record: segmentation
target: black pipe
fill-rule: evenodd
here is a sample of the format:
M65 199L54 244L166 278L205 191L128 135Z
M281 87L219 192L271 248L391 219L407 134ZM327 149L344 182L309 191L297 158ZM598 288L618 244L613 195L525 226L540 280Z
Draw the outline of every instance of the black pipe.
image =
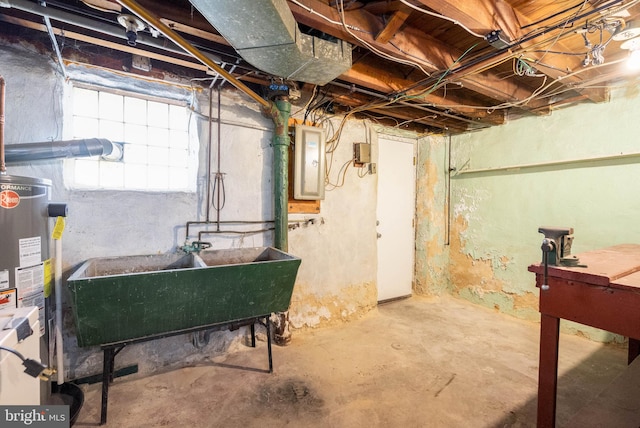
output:
M16 144L10 144L5 146L6 163L25 162L48 159L84 157L110 155L114 149L114 145L109 139L95 138L88 139L57 141L32 143Z

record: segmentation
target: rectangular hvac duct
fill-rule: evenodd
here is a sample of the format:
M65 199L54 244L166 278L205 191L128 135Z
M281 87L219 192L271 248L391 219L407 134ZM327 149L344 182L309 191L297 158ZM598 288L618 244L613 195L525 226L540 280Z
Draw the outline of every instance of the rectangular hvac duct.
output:
M262 71L283 78L321 85L328 83L351 68L351 45L341 40L332 41L304 34L300 30L285 0L189 0L192 4L216 29L246 61Z

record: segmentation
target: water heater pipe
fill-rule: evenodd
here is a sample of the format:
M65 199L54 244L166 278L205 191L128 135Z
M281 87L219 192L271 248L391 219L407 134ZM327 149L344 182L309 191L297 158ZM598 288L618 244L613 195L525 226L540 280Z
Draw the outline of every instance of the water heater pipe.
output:
M0 174L6 174L5 154L4 143L4 133L5 117L4 113L5 107L5 81L4 77L0 75Z
M12 144L8 145L4 149L6 156L6 162L27 162L37 160L63 158L102 156L112 155L119 152L120 148L109 140L101 138L90 138L86 139L31 143ZM113 156L116 160L119 156Z

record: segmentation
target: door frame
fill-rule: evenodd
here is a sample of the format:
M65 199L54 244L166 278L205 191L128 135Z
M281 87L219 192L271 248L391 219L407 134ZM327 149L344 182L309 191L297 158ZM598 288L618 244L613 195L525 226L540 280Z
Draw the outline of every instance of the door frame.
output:
M417 195L417 178L418 138L389 134L379 131L375 133L375 158L377 163L380 164L381 160L379 156L379 140L382 139L393 141L397 141L398 143L411 144L413 149L413 162L411 188L413 214L412 219L411 263L411 290L409 294L380 300L376 303L381 304L401 299L407 298L412 296L415 285L416 271L415 272L416 260L416 223L417 205L416 201ZM378 255L379 245L376 245L376 283L378 283L379 262ZM376 219L378 214L379 195L378 194L378 182L376 188ZM376 178L379 180L379 176Z

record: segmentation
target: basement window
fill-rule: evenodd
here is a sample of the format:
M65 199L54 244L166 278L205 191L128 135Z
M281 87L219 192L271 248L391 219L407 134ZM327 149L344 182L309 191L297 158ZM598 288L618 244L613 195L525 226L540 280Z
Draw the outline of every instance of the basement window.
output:
M156 191L196 191L197 156L192 144L189 129L189 114L186 107L124 93L119 93L80 87L73 87L73 138L105 138L122 145L122 158L116 161L98 157L73 159L69 161L68 177L74 189L110 189Z

